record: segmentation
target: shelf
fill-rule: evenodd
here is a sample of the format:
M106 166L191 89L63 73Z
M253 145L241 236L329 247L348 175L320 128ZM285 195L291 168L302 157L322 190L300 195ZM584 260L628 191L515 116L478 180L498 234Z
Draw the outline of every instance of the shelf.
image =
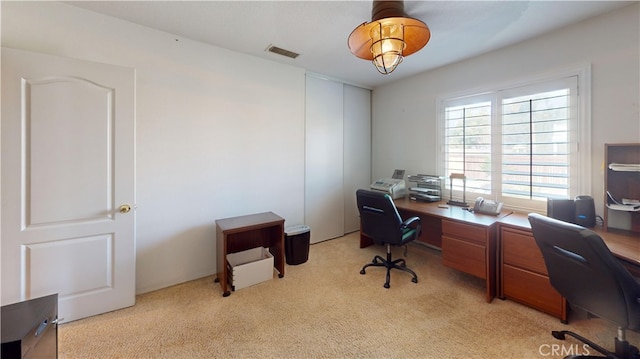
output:
M612 209L610 210L629 212L640 212L640 205L634 205L614 204L607 204L607 208Z
M611 170L617 172L640 172L640 164L636 164L616 163L610 163L608 167Z
M605 230L609 228L611 223L615 223L616 227L623 229L628 229L635 233L640 232L640 207L634 203L629 204L629 201L634 201L640 199L640 164L640 143L620 143L616 144L605 144L605 160L606 168L604 182L605 188L603 222Z

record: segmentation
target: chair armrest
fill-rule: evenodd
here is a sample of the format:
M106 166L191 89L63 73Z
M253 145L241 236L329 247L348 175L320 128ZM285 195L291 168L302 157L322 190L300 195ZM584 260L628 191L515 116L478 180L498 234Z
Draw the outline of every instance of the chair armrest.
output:
M416 238L421 235L421 221L419 217L415 216L407 219L402 223L401 228L403 230L407 228L413 228L416 230L416 234L415 238Z
M404 221L401 226L402 228L406 228L409 227L416 222L417 222L416 226L418 226L420 223L420 218L416 216L412 217L411 217Z

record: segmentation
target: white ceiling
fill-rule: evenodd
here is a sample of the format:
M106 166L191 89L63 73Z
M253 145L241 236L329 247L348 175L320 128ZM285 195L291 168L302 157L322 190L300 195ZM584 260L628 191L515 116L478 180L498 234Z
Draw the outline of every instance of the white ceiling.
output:
M356 58L348 49L347 38L354 28L371 19L371 1L324 1L300 0L296 1L70 1L69 4L143 25L177 35L177 39L188 38L231 50L295 66L349 83L372 88L388 82L504 47L564 26L637 2L625 1L405 1L405 12L410 16L424 21L430 28L432 35L430 42L420 51L406 58L391 75L380 75L369 61ZM295 60L265 51L270 44L301 54Z

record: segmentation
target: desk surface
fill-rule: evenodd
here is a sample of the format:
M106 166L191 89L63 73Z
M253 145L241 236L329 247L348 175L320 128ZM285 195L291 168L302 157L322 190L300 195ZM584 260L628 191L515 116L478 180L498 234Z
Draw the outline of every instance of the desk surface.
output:
M634 234L631 232L612 229L610 228L606 232L601 226L591 229L600 236L609 248L612 253L618 257L630 262L640 267L640 234ZM529 230L531 228L526 214L520 213L513 213L501 219L500 222L511 226L518 227Z
M504 211L498 216L475 214L456 206L450 206L447 208L440 208L437 206L444 203L438 203L420 202L411 200L407 198L401 198L395 200L396 207L406 211L420 213L436 217L487 226L497 223L508 225L526 230L530 230L530 225L527 218L527 214ZM640 267L640 234L634 234L630 232L610 229L607 231L600 227L592 229L601 236L613 254Z
M462 207L450 205L446 208L440 208L439 205L445 204L442 202L420 202L408 199L408 198L395 199L394 202L397 208L410 212L414 212L429 215L435 217L486 226L490 226L497 222L502 218L509 215L512 212L504 211L498 216L479 214L472 213Z
M234 230L245 231L257 226L263 227L272 225L278 222L284 222L284 219L272 212L265 212L262 213L247 215L216 220L216 223L223 232L233 232Z

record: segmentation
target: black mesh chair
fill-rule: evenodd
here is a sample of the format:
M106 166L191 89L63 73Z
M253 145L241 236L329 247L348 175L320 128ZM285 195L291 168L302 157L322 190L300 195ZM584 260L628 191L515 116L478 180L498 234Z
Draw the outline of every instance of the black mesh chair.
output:
M586 228L537 214L529 214L529 219L535 240L542 253L552 286L569 302L572 307L581 309L592 315L611 321L617 325L618 329L615 341L615 352L611 352L578 334L568 331L553 331L552 335L556 338L562 340L568 335L577 339L609 358L640 358L637 348L625 340L625 329L640 330L640 280L632 276L613 255L598 234ZM569 356L566 358L578 358L582 356Z
M361 232L368 237L372 239L374 243L379 244L386 245L387 254L385 259L378 255L373 258L372 262L364 265L360 272L361 274L365 274L366 268L372 266L387 267L385 288L390 288L390 273L391 269L398 269L413 274L412 282L417 283L418 279L414 271L406 267L406 263L404 259L400 259L392 260L391 246L404 246L409 242L415 240L419 235L421 230L420 217L412 217L403 222L398 212L392 199L389 195L384 193L360 189L356 193L358 210L359 208L361 227Z

